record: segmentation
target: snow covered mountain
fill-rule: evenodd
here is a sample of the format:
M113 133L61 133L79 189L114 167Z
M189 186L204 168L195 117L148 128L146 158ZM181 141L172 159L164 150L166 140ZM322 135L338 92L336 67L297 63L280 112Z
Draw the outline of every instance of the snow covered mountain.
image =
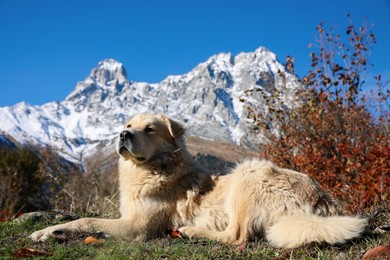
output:
M268 96L283 88L281 98L287 107L293 107L292 98L294 94L301 86L294 75L288 73L283 65L278 62L275 55L264 47L260 47L255 52L243 53L233 56L229 53L222 53L211 57L186 74L168 77L159 83L155 84L128 81L126 70L122 64L112 59L101 61L84 81L78 82L73 92L61 102L52 102L39 106L30 105L24 102L12 106L0 108L0 143L7 143L10 138L20 143L47 146L58 151L61 156L70 161L82 164L85 159L97 153L112 153L114 141L126 120L136 113L164 113L185 123L190 134L216 140L223 140L238 144L251 143L253 138L245 123L247 113L239 100L245 90L261 87ZM256 103L260 111L267 113L268 109L260 96ZM284 77L280 76L283 71Z

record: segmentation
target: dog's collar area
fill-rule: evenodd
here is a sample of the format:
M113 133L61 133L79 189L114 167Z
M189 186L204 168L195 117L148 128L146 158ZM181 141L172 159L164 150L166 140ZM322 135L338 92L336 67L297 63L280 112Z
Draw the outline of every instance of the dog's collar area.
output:
M172 151L161 153L154 156L142 162L138 161L136 161L136 162L149 168L153 168L157 165L167 165L171 163L173 161L177 160L178 156L182 156L181 155L182 148L178 147L177 148L177 149ZM167 162L169 161L170 163ZM164 168L166 167L161 167Z
M135 157L133 156L134 159L138 162L142 163L146 161L146 158L142 157Z

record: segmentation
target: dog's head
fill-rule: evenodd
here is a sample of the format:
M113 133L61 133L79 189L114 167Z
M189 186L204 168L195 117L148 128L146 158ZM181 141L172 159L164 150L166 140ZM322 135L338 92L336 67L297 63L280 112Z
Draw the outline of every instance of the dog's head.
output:
M137 164L142 164L146 163L162 154L173 153L179 149L178 140L184 136L185 129L181 124L161 114L157 115L146 114L142 114L133 117L125 126L123 131L118 135L116 152L126 160L130 160Z

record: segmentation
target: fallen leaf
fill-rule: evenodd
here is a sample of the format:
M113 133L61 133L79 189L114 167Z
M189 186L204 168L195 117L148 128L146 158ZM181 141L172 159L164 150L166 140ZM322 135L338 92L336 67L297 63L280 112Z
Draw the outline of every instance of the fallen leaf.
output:
M87 244L98 244L103 242L103 241L96 238L92 236L87 236L89 237L85 238L84 243Z
M35 249L29 248L19 248L19 249L13 252L12 255L13 257L18 258L30 258L36 256L52 256L53 254L49 252L41 251Z
M370 249L364 254L362 259L364 260L373 259L389 259L390 257L390 245L384 245L382 246L377 246L371 249Z
M183 237L180 231L179 230L175 230L172 228L168 228L167 233L167 235L168 237L173 239L177 238L181 238Z

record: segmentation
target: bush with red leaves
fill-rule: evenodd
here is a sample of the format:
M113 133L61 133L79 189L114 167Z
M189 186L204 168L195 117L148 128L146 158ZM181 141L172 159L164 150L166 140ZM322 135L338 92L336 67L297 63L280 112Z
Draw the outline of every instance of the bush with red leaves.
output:
M273 114L262 115L248 100L255 97L253 89L240 99L246 104L248 119L252 120L252 128L267 137L268 143L261 145L261 156L270 159L281 166L307 173L316 179L326 189L331 191L334 196L344 203L348 210L368 210L372 207L387 203L390 198L390 108L389 104L390 98L389 81L383 82L380 75L375 77L377 90L369 97L363 93L364 76L369 65L368 59L376 39L369 26L365 24L356 29L352 22L346 29L347 40L343 40L332 28L325 29L323 23L317 26L318 36L317 43L318 51L310 54L312 60L311 69L300 81L306 90L296 95L296 103L301 105L295 109L282 109L279 105L281 101L276 94L272 99L264 98ZM288 56L285 67L294 74L294 59ZM283 72L274 77L284 77Z

